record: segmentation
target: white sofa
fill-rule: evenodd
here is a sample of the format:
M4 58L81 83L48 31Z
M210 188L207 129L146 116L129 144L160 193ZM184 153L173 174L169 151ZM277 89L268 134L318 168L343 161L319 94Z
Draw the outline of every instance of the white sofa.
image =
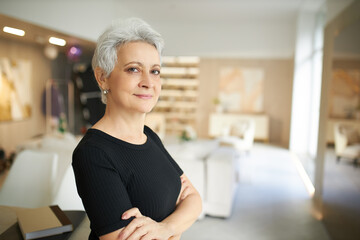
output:
M218 140L199 140L180 143L178 142L174 142L170 143L165 140L165 147L179 165L198 191L203 201L203 211L199 218L200 219L207 215L218 217L229 217L231 214L232 205L238 178L237 177L238 172L237 159L238 154L234 148L226 147L221 147Z
M212 153L206 160L206 193L205 197L204 202L205 213L210 216L223 217L225 218L230 216L232 211L232 207L238 180L238 166L237 155L233 148L227 147L221 147Z

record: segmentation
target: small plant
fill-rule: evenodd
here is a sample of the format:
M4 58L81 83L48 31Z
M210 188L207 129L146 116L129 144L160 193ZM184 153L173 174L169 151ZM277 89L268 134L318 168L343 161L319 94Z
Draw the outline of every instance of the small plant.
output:
M215 105L219 105L221 102L219 98L217 97L215 98L213 98L213 104Z
M196 134L195 130L190 126L188 124L182 132L181 131L180 139L183 141L188 141L196 139Z

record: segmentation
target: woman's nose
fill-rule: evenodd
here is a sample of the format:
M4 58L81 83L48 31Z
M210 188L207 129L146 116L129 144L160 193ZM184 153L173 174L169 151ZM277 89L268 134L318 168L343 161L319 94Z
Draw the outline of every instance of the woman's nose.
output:
M145 88L149 88L153 87L154 84L152 79L151 78L150 74L146 73L144 73L142 77L142 79L140 83L139 82L140 86L141 87Z

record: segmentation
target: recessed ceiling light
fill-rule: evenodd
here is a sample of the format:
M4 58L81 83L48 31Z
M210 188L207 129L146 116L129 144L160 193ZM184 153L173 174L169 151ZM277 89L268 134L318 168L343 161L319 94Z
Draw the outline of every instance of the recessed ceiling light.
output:
M12 34L19 36L23 36L25 35L25 31L24 31L20 29L13 28L11 27L5 26L3 29L4 32Z
M54 37L50 37L49 39L49 43L60 46L64 46L66 45L66 41L63 39Z

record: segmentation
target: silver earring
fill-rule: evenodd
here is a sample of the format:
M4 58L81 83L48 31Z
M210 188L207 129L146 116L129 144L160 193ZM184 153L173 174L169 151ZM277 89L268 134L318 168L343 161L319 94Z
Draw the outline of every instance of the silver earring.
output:
M104 89L103 92L104 95L107 95L109 91L109 90Z

